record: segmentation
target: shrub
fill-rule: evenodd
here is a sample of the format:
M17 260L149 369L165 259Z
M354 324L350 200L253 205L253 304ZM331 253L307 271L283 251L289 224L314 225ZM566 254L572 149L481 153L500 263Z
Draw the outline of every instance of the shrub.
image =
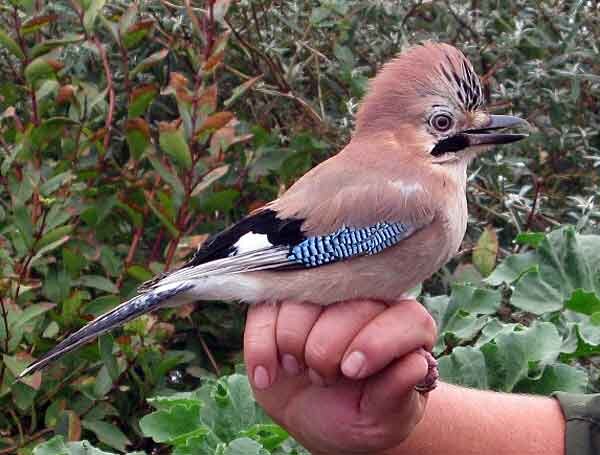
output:
M462 254L424 286L424 302L438 318L441 334L437 349L445 379L482 387L547 393L553 388L598 390L598 372L591 358L597 354L598 286L593 274L565 275L563 264L580 264L590 253L600 214L597 209L600 117L596 109L599 91L598 12L590 2L485 1L405 2L350 0L295 1L239 0L117 2L101 0L41 1L11 0L0 5L0 251L1 280L0 361L0 451L25 450L56 433L73 442L85 437L110 450L152 450L155 435L137 424L150 410L146 400L212 383L212 374L231 374L239 357L243 311L217 302L194 312L189 306L144 317L17 384L14 375L63 336L134 293L138 283L178 263L212 233L273 198L309 168L342 147L350 134L357 104L378 67L407 44L434 38L461 46L482 75L492 109L514 110L535 125L529 140L486 156L475 167L468 186L471 218ZM573 222L578 233L564 229L547 237L537 234ZM226 445L243 435L233 433L217 442ZM533 338L544 345L537 352L526 347ZM269 425L259 416L252 424ZM585 267L596 267L592 256Z

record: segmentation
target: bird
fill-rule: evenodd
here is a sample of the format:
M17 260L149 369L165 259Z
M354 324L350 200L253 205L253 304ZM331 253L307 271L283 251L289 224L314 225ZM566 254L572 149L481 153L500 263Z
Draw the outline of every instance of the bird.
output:
M235 301L256 304L284 301L302 301L325 305L363 298L397 303L413 288L436 272L457 253L466 231L468 214L466 197L467 167L474 158L494 145L511 143L526 138L527 134L505 132L510 128L527 125L526 120L510 115L492 115L485 108L485 97L481 82L471 63L459 49L444 43L427 41L410 47L385 64L371 81L357 112L354 132L348 144L339 152L310 170L280 196L204 242L188 261L178 269L159 275L139 288L136 296L95 319L63 340L26 368L18 377L23 377L43 368L56 359L112 329L143 314L160 308L207 300ZM435 359L428 355L429 373L421 389L427 391L434 387L437 374Z

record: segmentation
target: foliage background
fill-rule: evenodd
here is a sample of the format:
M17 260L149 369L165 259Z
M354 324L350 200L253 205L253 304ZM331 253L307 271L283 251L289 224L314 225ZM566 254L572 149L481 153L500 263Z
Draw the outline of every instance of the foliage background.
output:
M423 286L423 300L438 321L441 334L436 350L445 379L478 387L548 394L553 390L597 391L599 387L600 318L599 173L600 8L596 1L528 0L367 1L363 0L282 1L268 0L152 0L136 2L109 0L10 0L0 5L0 298L0 453L30 453L35 445L58 434L66 441L88 440L102 449L166 452L171 445L179 453L291 453L302 450L257 410L248 393L244 375L232 374L240 356L243 310L216 302L194 312L190 306L144 317L18 384L13 378L34 358L93 317L133 294L138 283L178 263L211 234L276 196L313 165L335 152L349 139L357 106L377 68L406 46L429 38L459 45L482 76L491 111L515 112L534 125L529 140L493 151L475 163L469 183L470 221L461 254ZM35 453L68 453L78 447L54 439ZM169 425L183 411L194 427ZM546 232L568 224L575 226L547 237L529 232Z

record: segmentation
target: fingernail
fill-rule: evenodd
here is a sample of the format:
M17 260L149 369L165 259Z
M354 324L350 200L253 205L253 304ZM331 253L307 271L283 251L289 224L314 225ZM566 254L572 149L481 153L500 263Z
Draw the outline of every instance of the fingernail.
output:
M257 366L254 370L254 383L255 387L262 390L268 388L270 384L270 380L269 375L267 369L263 366Z
M284 370L290 375L295 376L299 374L300 370L299 364L295 357L289 354L284 354L281 359L281 362Z
M322 376L312 369L309 369L308 374L310 380L313 384L321 387L325 386L325 382Z
M362 352L358 351L354 351L346 357L346 359L342 362L341 369L343 373L346 377L352 378L356 378L360 376L361 371L365 365L366 361L366 357Z

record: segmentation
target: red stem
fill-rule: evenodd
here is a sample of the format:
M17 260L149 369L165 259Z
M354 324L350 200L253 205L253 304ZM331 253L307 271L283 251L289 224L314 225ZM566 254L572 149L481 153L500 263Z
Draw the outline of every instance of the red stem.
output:
M106 50L102 45L98 38L94 34L93 41L100 54L107 82L107 87L109 94L109 111L105 123L106 133L104 137L103 144L106 153L110 144L110 139L112 128L113 117L115 108L115 95L112 75L110 69L108 57ZM103 161L102 156L99 156L99 162L101 169L103 166Z

